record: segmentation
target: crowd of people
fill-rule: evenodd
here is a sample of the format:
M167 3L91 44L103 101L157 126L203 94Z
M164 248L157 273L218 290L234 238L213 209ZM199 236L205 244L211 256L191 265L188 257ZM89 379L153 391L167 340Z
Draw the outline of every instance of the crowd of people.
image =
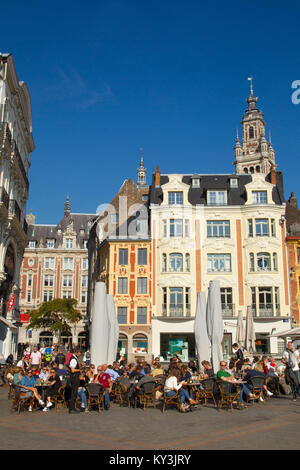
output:
M111 365L106 364L98 365L92 364L89 349L83 353L80 349L65 351L61 346L51 347L24 346L20 357L16 362L9 356L1 367L2 387L14 385L20 387L23 398L34 397L37 406L47 413L53 406L53 399L63 385L68 392L66 398L69 413L88 412L88 397L87 388L89 383L98 384L104 399L104 407L107 411L111 405L115 384L122 383L126 392L124 399L126 403L134 403L145 385L160 378L162 386L153 398L157 400L163 396L170 397L179 396L180 404L180 411L185 412L192 409L191 406L197 406L198 402L191 392L190 381L197 376L200 380L212 378L220 381L236 383L240 379L239 390L240 407L246 406L249 398L253 398L251 378L260 376L265 378L264 392L266 397L279 393L291 395L294 401L300 394L300 382L299 357L298 350L293 348L293 343L289 342L279 365L273 357L265 356L244 357L243 350L236 344L232 345L236 355L227 362L222 360L215 375L211 363L205 359L199 366L194 360L185 365L180 359L176 352L168 364L163 366L157 356L150 365L143 360L129 364L124 360L117 360ZM47 385L42 392L37 384ZM218 387L215 385L214 394L218 396ZM199 390L203 389L200 381L197 386ZM265 400L261 395L260 400Z

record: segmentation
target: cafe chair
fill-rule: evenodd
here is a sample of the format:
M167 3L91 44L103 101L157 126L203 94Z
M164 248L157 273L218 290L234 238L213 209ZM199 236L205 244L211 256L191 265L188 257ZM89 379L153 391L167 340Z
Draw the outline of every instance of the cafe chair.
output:
M240 407L240 387L239 387L235 384L229 382L223 381L217 381L217 385L219 390L220 395L220 399L218 403L218 411L220 411L223 405L224 405L226 409L231 409L229 410L233 411L233 404L236 404L239 409Z
M266 379L262 376L254 376L249 379L249 382L252 387L251 392L254 396L253 398L248 397L248 400L252 400L253 403L256 400L260 401L260 397L261 398L263 399L264 393L264 387Z
M57 409L57 407L60 403L61 404L65 407L67 407L66 398L66 386L64 385L62 385L58 390L57 394L51 398L51 400L54 405L55 412Z
M275 381L272 376L268 376L265 381L265 384L268 390L275 394L280 395L280 390L279 381ZM268 399L272 398L271 397L270 395L265 394L265 398Z
M141 387L141 391L138 391L135 396L135 408L136 408L138 404L144 407L144 411L146 407L147 409L148 403L152 403L154 408L156 409L155 396L156 383L154 381L152 382L144 383Z
M176 405L179 412L180 408L180 400L179 389L174 396L170 397L166 395L165 391L164 390L163 394L162 413L164 413L167 406L168 405Z
M209 398L213 400L215 406L218 406L217 405L215 397L215 391L216 383L215 379L211 378L207 378L209 379L204 379L201 383L203 390L196 388L196 390L195 399L199 401L204 398L204 405L206 406L208 402Z
M26 393L21 391L21 388L17 385L13 384L12 386L13 392L11 407L10 412L11 410L11 414L14 411L18 411L19 414L22 408L23 410L27 409L28 411L29 407L31 407L33 411L34 403L34 399L35 399L34 395L33 395L29 397L25 397Z
M105 409L104 408L105 389L99 384L97 384L91 383L86 385L87 399L88 404L87 408L89 412L94 406L98 408L100 414L101 412L101 407L103 411Z

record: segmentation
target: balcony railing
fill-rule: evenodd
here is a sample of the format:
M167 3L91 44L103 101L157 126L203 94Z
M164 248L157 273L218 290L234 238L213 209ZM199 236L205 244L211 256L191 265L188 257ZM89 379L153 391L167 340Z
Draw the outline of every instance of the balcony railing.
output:
M191 315L191 308L190 304L186 304L184 310L184 305L182 304L168 304L170 305L163 304L162 307L162 316L165 317L173 318L186 317L190 317Z
M8 211L9 207L9 196L7 192L3 186L1 189L0 187L1 195L1 201L5 206L7 209Z
M235 305L233 304L225 303L227 304L223 303L221 304L222 310L223 317L224 316L230 316L230 317L234 316L234 309Z
M263 318L269 317L280 316L280 304L266 303L264 304L259 304L258 307L256 305L252 305L252 310L253 316Z

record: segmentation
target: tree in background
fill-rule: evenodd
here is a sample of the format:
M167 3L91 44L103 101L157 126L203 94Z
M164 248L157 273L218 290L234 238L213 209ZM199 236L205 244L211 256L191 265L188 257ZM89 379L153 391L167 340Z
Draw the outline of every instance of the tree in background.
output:
M74 308L77 303L77 299L67 298L62 299L55 299L41 304L39 308L30 312L30 316L29 323L26 328L29 329L45 329L49 330L59 338L59 342L60 344L62 334L70 336L72 335L71 327L78 323L82 318L82 314Z

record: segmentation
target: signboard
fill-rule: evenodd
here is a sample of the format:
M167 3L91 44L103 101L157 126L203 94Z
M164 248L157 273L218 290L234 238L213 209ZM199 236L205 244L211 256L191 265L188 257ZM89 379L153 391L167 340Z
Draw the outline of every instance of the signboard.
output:
M8 311L11 311L14 305L15 301L15 295L13 295L10 299L8 303Z

